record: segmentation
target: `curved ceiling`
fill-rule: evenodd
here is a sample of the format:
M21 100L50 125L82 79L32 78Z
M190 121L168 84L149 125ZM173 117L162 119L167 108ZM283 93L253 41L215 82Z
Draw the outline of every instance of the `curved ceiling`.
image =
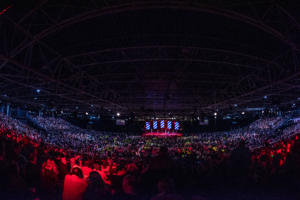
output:
M261 106L266 104L266 95L271 103L282 104L290 103L298 98L299 59L299 13L296 12L300 5L286 5L272 1L249 1L245 4L238 1L225 1L190 2L170 1L159 2L147 1L108 1L104 4L97 1L49 1L45 0L35 4L27 2L26 6L17 3L0 18L0 34L3 41L0 45L0 69L2 98L8 98L13 101L50 109L54 107L72 111L76 106L83 111L90 109L101 112L107 110L144 115L173 113L181 115L227 109L236 104L242 107ZM35 92L40 89L40 93Z

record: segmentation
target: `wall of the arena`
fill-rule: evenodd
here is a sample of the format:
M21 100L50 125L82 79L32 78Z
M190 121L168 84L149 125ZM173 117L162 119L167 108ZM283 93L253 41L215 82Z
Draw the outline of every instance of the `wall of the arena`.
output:
M125 121L125 125L121 126L116 124L116 119L112 119L111 117L103 117L99 119L93 120L88 119L90 118L75 118L69 117L65 119L73 124L86 129L91 129L100 131L115 132L125 132L123 133L138 135L144 133L144 126L145 122L143 121L130 120L126 119ZM215 119L214 117L208 118L208 125L201 125L198 120L182 121L180 122L181 126L182 133L187 134L193 134L197 133L206 132L223 131L230 130L245 126L252 122L258 118L257 116L248 115L242 118L236 119L224 119L220 117Z
M118 117L109 115L97 115L91 115L66 113L54 112L50 111L48 112L44 112L36 110L35 112L23 108L17 105L6 103L0 103L0 111L4 114L8 114L13 117L21 120L26 122L26 118L29 113L32 115L38 115L42 112L45 117L61 117L65 119L73 124L82 128L95 130L99 131L116 132L122 132L127 134L140 135L144 132L145 121L137 121L134 117L122 116ZM184 120L186 121L179 120L181 128L183 134L195 134L203 132L208 132L223 131L230 130L246 126L257 119L261 117L270 117L274 115L266 109L262 115L262 111L252 112L245 112L242 116L241 113L237 114L226 115L219 113L216 117L212 115L210 116L205 116L205 119L207 119L207 123L203 123L204 120L197 117L191 120ZM292 112L295 118L300 116L300 110L294 109L285 112ZM123 125L117 125L115 120L120 120L124 120L125 124Z

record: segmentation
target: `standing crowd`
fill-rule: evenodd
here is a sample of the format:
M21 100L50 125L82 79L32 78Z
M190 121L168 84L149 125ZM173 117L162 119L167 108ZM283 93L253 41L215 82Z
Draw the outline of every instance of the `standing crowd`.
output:
M92 133L69 124L61 119L36 118L37 123L48 131L43 134L15 119L0 114L0 143L1 191L10 199L61 199L65 200L114 199L150 199L154 200L173 199L207 199L200 189L211 186L264 184L288 178L292 182L291 172L298 172L293 174L294 178L298 178L300 162L299 149L300 142L298 134L300 130L300 125L296 123L282 130L280 134L272 132L272 128L265 128L262 123L271 123L267 120L253 123L249 127L228 132L218 133L210 133L186 137L163 138L117 135L113 136L101 133Z

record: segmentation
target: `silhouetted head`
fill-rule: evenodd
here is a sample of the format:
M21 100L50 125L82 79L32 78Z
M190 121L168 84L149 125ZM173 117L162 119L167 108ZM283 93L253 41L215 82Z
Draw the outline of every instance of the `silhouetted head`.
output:
M71 174L74 175L78 176L79 178L83 178L83 174L81 169L79 168L81 167L75 166L74 166L71 171Z
M168 152L168 148L164 146L163 146L161 147L160 148L160 154L167 154Z
M133 175L128 175L123 178L123 185L122 183L124 193L134 195L137 193L137 189L138 185L137 177Z
M174 184L172 180L167 178L162 178L164 179L160 179L157 184L158 192L161 193L170 193L174 192Z
M98 172L93 171L89 173L88 182L89 185L97 186L102 187L104 187L104 183L101 177Z
M246 145L246 141L245 140L241 140L239 144L239 146L244 147Z

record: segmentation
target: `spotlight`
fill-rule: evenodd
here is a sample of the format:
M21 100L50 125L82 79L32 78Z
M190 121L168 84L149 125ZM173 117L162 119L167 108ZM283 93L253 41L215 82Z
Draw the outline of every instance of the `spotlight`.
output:
M119 117L120 115L119 111L116 115Z
M243 115L246 113L244 112L240 113Z
M173 122L169 121L167 123L167 128L170 129L172 128L172 123Z
M40 89L36 89L36 92L39 93L42 91Z
M84 114L88 115L90 113L87 112Z
M157 121L153 121L153 129L157 129L158 126Z
M214 116L217 116L217 112L216 113L215 111Z

